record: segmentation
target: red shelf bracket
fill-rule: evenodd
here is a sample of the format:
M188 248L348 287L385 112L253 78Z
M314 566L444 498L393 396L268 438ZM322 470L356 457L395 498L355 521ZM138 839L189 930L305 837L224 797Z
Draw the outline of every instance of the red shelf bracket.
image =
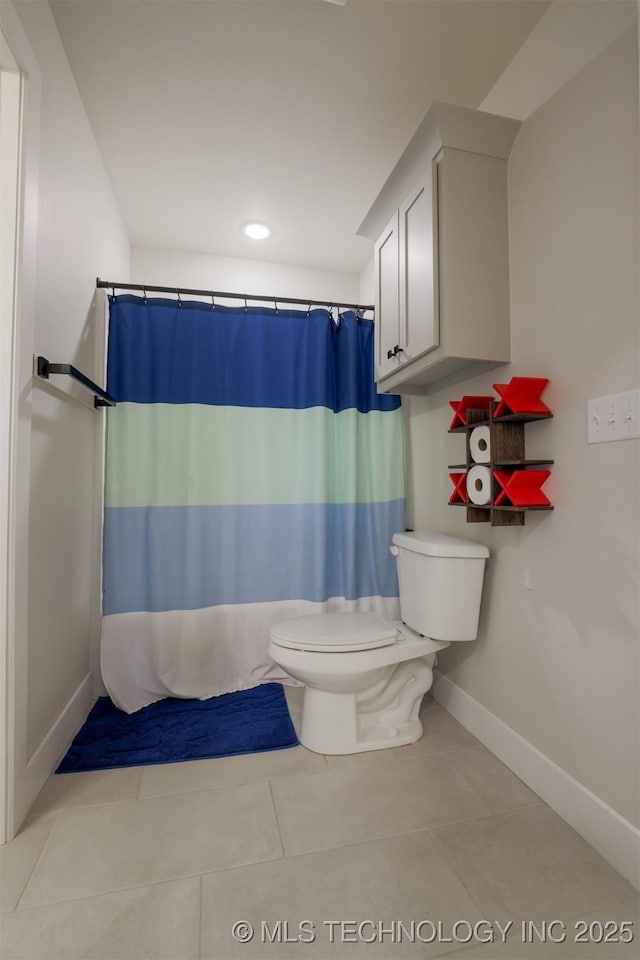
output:
M467 503L468 499L466 485L466 473L450 473L449 477L453 484L454 488L449 499L449 503Z
M452 430L462 426L466 426L467 422L466 414L468 409L484 409L489 410L489 406L494 400L494 396L468 396L464 395L459 401L453 400L448 402L454 411L454 416L448 429Z
M516 507L545 506L551 506L550 502L540 488L551 474L549 470L516 470L514 471L494 471L494 477L501 488L495 499L495 506L512 505Z
M522 377L513 377L508 384L493 384L494 388L501 398L493 413L494 418L512 414L551 414L550 410L539 397L549 382L548 378Z

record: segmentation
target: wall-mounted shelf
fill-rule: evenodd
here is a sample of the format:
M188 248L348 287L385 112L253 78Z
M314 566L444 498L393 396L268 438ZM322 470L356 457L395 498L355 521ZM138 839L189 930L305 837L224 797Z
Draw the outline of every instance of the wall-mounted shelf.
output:
M504 467L517 466L528 466L549 465L553 464L554 460L533 460L518 459L514 460L494 460L494 466Z
M555 462L552 460L532 460L517 459L515 460L497 460L493 462L495 467L517 467L547 465L551 465ZM454 464L448 465L448 469L454 470L455 469L467 469L469 465L466 461L465 463Z
M551 471L546 468L554 463L552 459L527 459L525 453L525 423L552 418L553 414L538 398L548 381L542 378L513 378L509 385L495 385L501 400L487 397L470 398L450 402L455 414L448 432L465 434L466 461L448 466L453 487L449 505L466 507L467 522L490 522L492 526L524 525L526 512L530 510L552 510L553 506L541 489ZM475 492L476 499L488 498L486 503L473 503L469 483L476 483ZM472 442L472 435L478 426L484 429ZM510 410L496 418L496 410ZM477 408L469 403L475 400L481 401ZM517 408L528 405L532 407L531 411Z

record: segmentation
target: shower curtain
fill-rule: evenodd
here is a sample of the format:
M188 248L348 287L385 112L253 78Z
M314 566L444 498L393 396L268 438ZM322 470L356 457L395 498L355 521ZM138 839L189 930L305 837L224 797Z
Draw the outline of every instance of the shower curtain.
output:
M163 697L207 698L286 677L267 655L270 625L283 618L326 611L371 611L393 619L399 615L395 567L389 549L393 533L404 529L404 460L401 398L377 394L373 378L373 323L346 311L335 323L327 310L291 310L251 307L230 308L206 303L128 296L110 297L107 387L119 404L107 412L103 562L103 627L101 657L104 682L115 705L130 713Z

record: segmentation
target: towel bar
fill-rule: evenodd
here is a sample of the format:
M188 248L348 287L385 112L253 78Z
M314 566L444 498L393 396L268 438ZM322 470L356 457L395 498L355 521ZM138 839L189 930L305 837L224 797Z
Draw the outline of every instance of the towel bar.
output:
M42 356L37 356L37 375L42 378L48 380L51 375L59 374L71 376L75 380L90 391L94 393L94 407L113 407L117 406L115 398L101 388L86 376L74 366L70 364L52 363Z

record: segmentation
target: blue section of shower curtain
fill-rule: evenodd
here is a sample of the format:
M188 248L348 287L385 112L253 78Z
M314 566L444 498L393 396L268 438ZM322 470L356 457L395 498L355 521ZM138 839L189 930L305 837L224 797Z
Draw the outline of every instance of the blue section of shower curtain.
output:
M105 614L202 608L215 605L252 603L300 599L321 602L328 598L344 596L347 600L379 595L394 596L397 590L395 566L389 551L392 533L403 530L405 500L378 503L106 508L104 521L105 589L102 608Z
M306 311L259 308L212 307L196 302L134 297L120 295L111 303L108 360L108 390L119 402L201 404L298 409L323 405L336 412L353 407L365 413L371 410L391 411L400 407L399 396L377 394L373 377L373 323L359 319L351 312L342 314L339 325L333 323L326 310Z

